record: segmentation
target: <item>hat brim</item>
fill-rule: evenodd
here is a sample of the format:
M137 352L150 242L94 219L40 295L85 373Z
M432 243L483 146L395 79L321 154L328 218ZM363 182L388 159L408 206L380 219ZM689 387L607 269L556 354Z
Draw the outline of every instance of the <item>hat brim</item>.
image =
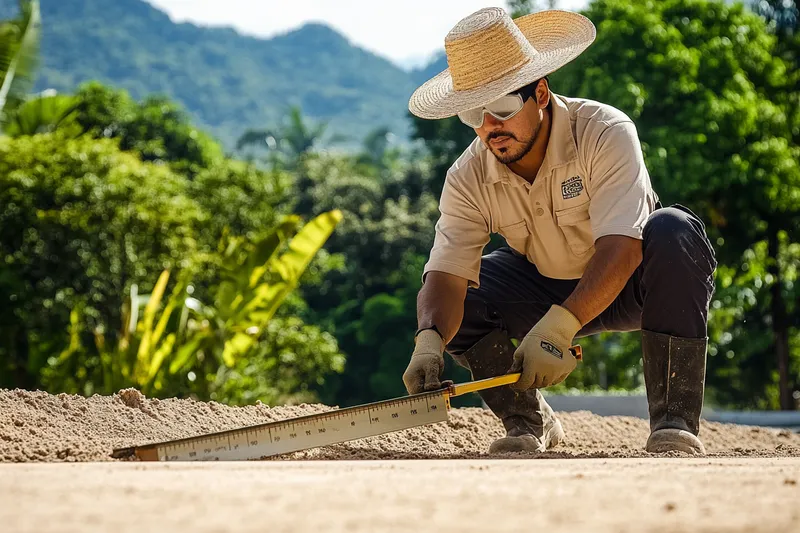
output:
M449 69L443 71L421 85L412 95L409 101L409 111L420 118L429 119L441 119L456 116L459 112L485 105L508 93L554 72L574 59L592 44L596 36L596 29L589 19L577 13L560 10L548 10L524 16L514 20L521 31L540 54L513 72L475 89L455 91Z

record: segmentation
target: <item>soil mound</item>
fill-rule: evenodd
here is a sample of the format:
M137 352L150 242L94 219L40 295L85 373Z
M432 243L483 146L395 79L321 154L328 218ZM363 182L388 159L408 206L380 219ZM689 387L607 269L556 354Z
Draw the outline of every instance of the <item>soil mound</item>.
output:
M230 407L214 402L200 402L189 399L148 399L135 389L126 389L112 396L94 396L90 397L19 390L0 390L0 462L61 461L112 461L111 452L116 448L187 437L326 411L333 408L319 404L271 407L261 404L243 407ZM280 460L305 459L329 460L394 459L491 458L486 452L491 442L504 434L500 421L489 411L477 408L452 409L448 421L367 439L281 456ZM600 417L587 412L558 413L568 437L558 448L536 458L609 457L613 458L650 456L643 449L648 433L648 421L629 417ZM800 435L785 430L704 422L700 434L710 456L763 457L800 457ZM518 454L505 457L520 458Z

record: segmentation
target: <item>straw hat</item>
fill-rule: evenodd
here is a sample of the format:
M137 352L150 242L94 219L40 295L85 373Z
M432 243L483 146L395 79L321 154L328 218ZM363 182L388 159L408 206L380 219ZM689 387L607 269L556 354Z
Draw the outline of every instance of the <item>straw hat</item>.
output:
M449 67L420 86L412 95L409 102L409 110L418 117L429 119L447 118L465 110L485 105L504 95L558 70L585 50L595 40L596 30L591 21L580 14L561 10L549 10L531 14L512 20L503 8L484 8L461 20L445 37L445 48Z

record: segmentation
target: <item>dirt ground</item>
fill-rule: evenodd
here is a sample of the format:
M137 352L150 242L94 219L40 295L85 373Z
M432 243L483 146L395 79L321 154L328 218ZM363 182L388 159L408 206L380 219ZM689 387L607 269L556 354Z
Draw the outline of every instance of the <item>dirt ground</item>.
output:
M395 533L404 532L665 533L708 532L797 533L800 529L800 458L756 459L725 458L700 460L669 459L501 460L321 461L272 461L237 463L109 463L0 465L0 530L9 533L39 533L246 532L271 533L320 532Z
M52 395L42 392L0 390L0 462L54 462L117 461L110 456L114 448L146 444L235 428L330 410L325 405L308 405L271 407L262 404L235 408L212 402L208 403L181 399L147 399L136 390L128 389L112 396L92 396ZM313 459L317 460L372 459L492 459L486 452L490 443L504 434L501 422L489 411L477 408L451 409L449 421L338 445L282 456L279 460ZM600 417L587 412L559 413L566 435L566 441L553 451L538 457L545 458L633 458L651 456L643 450L648 434L647 420L628 417ZM711 457L800 457L800 435L791 431L704 422L701 428L701 437Z
M268 531L439 531L444 528L461 531L582 531L605 532L740 531L772 533L800 531L800 435L786 431L703 422L701 434L710 456L697 458L651 456L642 450L647 434L647 421L623 417L598 417L586 412L559 414L568 436L565 444L533 461L527 456L490 457L485 453L491 441L502 434L501 424L490 412L479 409L454 409L447 422L263 461L231 463L143 463L111 459L111 449L250 425L330 409L320 405L284 407L253 406L237 408L188 400L154 400L129 389L113 396L92 398L0 389L0 469L0 530L12 532Z

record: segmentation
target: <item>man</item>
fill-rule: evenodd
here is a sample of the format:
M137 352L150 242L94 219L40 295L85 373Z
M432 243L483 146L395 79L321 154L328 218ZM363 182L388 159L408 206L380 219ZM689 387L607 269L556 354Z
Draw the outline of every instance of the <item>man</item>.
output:
M575 339L604 331L641 331L643 364L652 430L645 447L649 452L679 451L704 455L704 446L698 437L705 376L708 310L716 261L702 221L682 206L662 207L653 191L634 123L622 112L602 103L552 94L546 76L575 58L593 42L596 28L580 14L558 11L535 13L512 21L501 8L480 10L459 22L445 40L449 68L419 87L410 100L409 110L421 118L438 119L456 115L478 135L449 169L440 202L441 214L418 300L418 322L415 349L403 378L409 394L440 388L445 349L477 379L520 371L517 383L481 392L486 405L501 419L508 434L491 445L490 452L543 451L564 440L563 428L538 389L563 381L578 364L570 349ZM481 257L492 232L503 234L509 246ZM510 339L521 341L516 349Z

